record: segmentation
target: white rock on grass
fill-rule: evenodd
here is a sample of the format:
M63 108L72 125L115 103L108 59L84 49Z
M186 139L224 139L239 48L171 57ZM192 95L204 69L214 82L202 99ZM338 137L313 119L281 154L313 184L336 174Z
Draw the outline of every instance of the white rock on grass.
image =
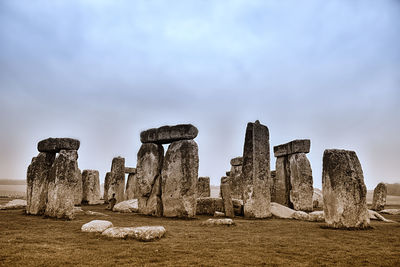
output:
M292 218L298 220L309 221L310 219L310 218L309 214L303 211L295 211Z
M377 212L372 210L368 210L370 218L370 219L375 220L379 220L385 222L393 222L395 221L389 220L385 218Z
M312 212L308 214L309 216L309 221L318 222L324 222L325 220L324 216L324 212L322 211L315 211L313 212Z
M283 205L273 202L271 202L270 207L271 212L273 216L280 218L289 219L293 218L293 214L295 213L295 210L289 208Z
M233 225L235 224L233 220L228 218L224 218L226 219L209 219L203 222L202 225Z
M11 201L10 201L4 205L0 205L0 210L17 209L22 209L26 207L27 203L27 201L22 199L15 199Z
M158 239L164 236L166 232L166 229L162 226L144 226L140 227L112 227L105 230L102 234L103 235L112 238L128 238L130 237L140 241L151 241L157 239Z
M384 209L386 210L381 210L380 213L394 215L400 215L400 209Z
M84 224L81 228L81 231L86 232L99 232L99 233L103 232L107 229L111 227L113 227L113 225L110 221L102 220L93 220L88 223Z
M128 213L133 212L138 212L138 200L136 199L131 199L129 200L123 201L117 204L113 207L113 211L116 212Z

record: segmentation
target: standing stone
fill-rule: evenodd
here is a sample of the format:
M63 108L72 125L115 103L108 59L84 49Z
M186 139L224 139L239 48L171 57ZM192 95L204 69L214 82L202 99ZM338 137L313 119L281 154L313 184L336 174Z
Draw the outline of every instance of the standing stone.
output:
M134 199L138 199L140 195L139 187L138 183L137 174L136 172L134 173L130 173L128 176L126 186L125 194L126 200Z
M287 157L278 157L276 160L276 173L272 183L273 185L273 193L271 197L272 201L288 207L293 209L293 206L290 201L290 183L289 166L289 162Z
M312 171L310 163L307 158L305 153L297 153L291 155L288 157L290 172L290 182L291 186L290 193L290 200L295 210L308 211L313 211L313 182Z
M83 186L83 200L82 198L83 203L86 203L90 205L97 204L99 203L100 199L100 187L99 172L96 170L84 170L82 174Z
M117 158L113 158L112 163L111 169L110 186L108 192L108 199L111 199L113 194L115 193L116 204L117 203L124 201L125 179L125 159L121 157L115 157Z
M238 199L242 199L243 197L243 183L242 170L243 158L241 157L237 157L232 159L231 158L230 164L231 162L231 168L229 176L228 183L229 183L232 195L232 198Z
M39 215L44 213L46 208L48 189L48 182L50 170L53 163L55 159L55 153L46 153L42 152L38 154L38 156L33 158L31 163L28 168L27 173L27 202L26 213L28 214Z
M226 217L234 218L234 212L232 200L231 196L231 192L230 187L228 183L225 183L220 185L221 187L221 192L224 208L224 212Z
M197 183L199 162L198 151L198 147L195 141L191 140L184 140L171 143L166 153L164 160L162 172L162 194L163 212L165 217L185 217L190 218L195 216L196 212L196 189Z
M330 149L324 151L323 160L323 172L322 176L323 198L325 221L329 227L336 228L367 228L370 223L369 215L366 202L366 187L364 183L363 171L361 165L355 152L353 151Z
M210 197L210 177L199 177L198 181L197 182L197 198L204 197Z
M76 150L61 150L54 162L50 171L48 190L48 200L45 212L45 216L70 219L74 218L73 213L76 189L80 178L78 166L77 162L78 154Z
M372 210L379 211L383 210L385 205L386 205L387 189L386 185L383 183L379 183L374 190L372 206Z
M74 204L77 205L81 205L83 196L83 188L82 173L80 169L78 167L78 174L77 172L78 178L78 180L75 192L74 200Z
M190 124L179 124L181 125L169 126L164 126L159 128L155 128L151 129L141 132L140 137L142 143L149 143L164 144L171 143L176 141L185 140L191 140L196 137L198 133L198 129L194 126Z
M104 203L107 204L108 202L109 197L108 199L108 197L110 188L111 176L111 172L107 172L105 177L104 186L104 190L103 195Z
M247 124L243 156L243 187L244 192L243 196L244 208L244 216L248 218L266 218L271 216L270 205L270 200L271 198L269 185L270 177L270 162L269 129L258 121L257 120L255 123L249 123Z
M140 148L137 155L137 181L139 196L138 195L139 208L139 212L146 215L161 216L162 214L161 187L161 172L163 161L164 150L162 145L151 143L144 143Z

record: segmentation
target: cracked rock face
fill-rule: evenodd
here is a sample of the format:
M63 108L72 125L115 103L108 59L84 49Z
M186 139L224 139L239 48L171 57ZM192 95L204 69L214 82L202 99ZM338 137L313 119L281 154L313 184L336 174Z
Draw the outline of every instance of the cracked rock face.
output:
M245 142L244 146L242 174L243 178L243 188L244 216L250 218L266 218L271 216L270 205L270 201L271 197L270 192L270 170L269 131L267 127L257 121L254 123L248 123L246 130Z
M195 216L196 212L196 189L197 185L199 161L198 152L198 147L195 141L191 140L184 140L171 143L166 153L164 160L162 171L162 195L163 213L165 217L185 217L190 218Z
M163 208L161 198L161 172L164 156L164 150L162 145L150 143L142 144L142 145L137 154L137 166L136 171L137 187L139 206L139 212L143 214L157 216L161 216Z
M322 178L324 210L325 220L328 226L334 228L367 228L370 223L366 202L366 187L364 183L363 171L361 165L355 152L344 150L330 149L324 151L323 160L323 173Z
M204 197L210 197L210 178L208 177L199 177L197 183L197 198Z
M386 205L387 189L386 185L383 183L379 183L374 190L372 206L372 210L379 211L383 210L385 205Z
M89 204L90 205L99 203L101 197L100 194L100 189L99 172L96 170L85 170L82 172L83 188L83 197L82 201Z

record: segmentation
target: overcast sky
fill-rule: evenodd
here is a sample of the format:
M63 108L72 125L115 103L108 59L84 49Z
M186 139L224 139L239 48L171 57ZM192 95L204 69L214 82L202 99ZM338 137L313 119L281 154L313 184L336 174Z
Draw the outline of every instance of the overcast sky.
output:
M79 164L80 169L99 169L102 182L114 156L125 156L127 166L136 166L136 155L140 146L140 131L150 128L181 123L191 123L199 129L198 138L200 163L199 176L210 176L212 184L219 185L220 179L230 167L229 159L242 155L246 123L257 119L269 128L271 147L271 169L275 169L275 159L272 153L273 146L300 138L311 138L311 151L308 155L313 169L314 186L321 188L322 156L325 148L355 149L361 162L367 187L372 190L379 181L392 183L400 181L400 1L393 0L331 1L186 1L24 1L2 0L0 7L0 178L26 179L26 170L32 157L37 155L36 142L49 137L72 137L80 139Z

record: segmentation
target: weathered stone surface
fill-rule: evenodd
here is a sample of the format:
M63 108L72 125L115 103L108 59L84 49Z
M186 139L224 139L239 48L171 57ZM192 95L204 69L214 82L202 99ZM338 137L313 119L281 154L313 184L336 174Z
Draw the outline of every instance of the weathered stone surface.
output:
M141 132L140 137L142 143L147 143L166 144L182 140L190 140L196 137L198 133L198 129L194 126L190 124L179 124L181 125L169 126L164 126L159 128L155 128L151 129Z
M0 205L0 210L20 209L26 208L27 204L27 201L22 199L14 199L3 205Z
M158 216L162 215L161 186L161 172L163 161L164 150L162 145L147 143L141 146L137 155L137 183L139 195L138 197L139 205L139 212L146 215Z
M76 139L68 138L49 138L39 142L37 147L39 152L44 152L57 153L61 151L62 150L78 150L80 146L80 141Z
M197 183L197 198L204 197L210 197L210 177L199 177Z
M244 206L244 216L250 218L266 218L271 216L270 205L270 201L271 197L270 192L270 168L269 131L267 127L257 121L254 123L248 123L246 130L243 158L243 188L244 192L243 196Z
M395 221L389 220L388 220L381 215L377 212L372 210L368 210L369 216L370 219L373 220L377 220L385 222L393 222Z
M386 210L381 210L380 213L394 215L400 215L400 209L384 209Z
M201 197L203 198L197 198L196 213L198 215L213 215L215 211L223 212L224 208L223 207L223 202L222 198L221 198Z
M93 220L89 222L83 225L82 224L81 231L84 232L96 232L100 233L111 227L113 227L113 225L110 221L102 220Z
M338 228L365 228L369 226L370 222L369 216L366 203L366 187L364 183L363 171L361 165L355 152L353 151L330 149L324 151L323 160L323 173L322 177L323 195L325 221L329 227Z
M293 218L293 213L294 215L295 210L288 208L288 207L278 203L272 202L271 201L270 207L272 215L279 218L289 219Z
M196 213L196 190L199 164L198 147L195 141L191 140L175 141L169 146L164 160L162 172L162 192L163 214L167 217L194 217Z
M26 214L39 215L44 213L46 208L48 191L48 181L51 167L55 159L55 153L46 153L42 152L38 154L38 156L33 158L31 163L28 168L27 173L27 201Z
M131 199L129 200L123 201L117 204L113 207L112 211L116 212L129 213L133 212L137 212L139 211L138 204L138 200L136 199Z
M108 202L109 197L108 197L110 194L110 190L111 176L111 172L107 172L105 176L104 186L104 190L103 197L105 203L107 204ZM111 195L112 197L112 192Z
M113 194L115 194L116 203L118 203L124 200L125 178L125 159L121 157L115 157L112 161L111 172L110 177L110 181L107 199L111 199Z
M226 171L226 176L230 176L231 174L231 172L230 171Z
M77 205L81 205L83 197L83 186L82 173L80 169L78 167L78 174L77 172L78 178L78 180L75 192L74 199L74 204Z
M235 157L237 158L232 158L230 162L231 166L242 166L243 164L243 157Z
M144 226L140 227L112 227L105 230L102 234L108 237L115 238L126 238L130 237L136 239L140 241L152 241L160 238L164 236L166 232L166 229L162 226Z
M313 182L312 171L310 163L307 158L305 153L297 153L288 156L290 172L290 181L291 185L290 194L290 200L295 210L308 211L312 211L313 207Z
M293 213L293 219L307 221L311 220L310 219L309 214L303 211L298 211L298 210Z
M228 182L230 186L231 190L232 198L238 199L242 199L243 197L243 184L242 169L242 165L232 165L231 167L230 174L228 178Z
M288 155L296 153L309 153L310 149L310 143L311 143L309 139L304 139L300 140L294 140L285 144L277 145L279 146L274 146L274 155L275 157L279 157Z
M287 157L278 157L276 160L275 172L275 176L272 181L271 200L272 201L288 207L292 207L290 200L290 184L289 165L289 161Z
M320 189L314 188L313 197L313 207L314 209L318 208L322 208L323 206L323 200L322 191Z
M309 213L309 221L318 222L323 222L325 221L324 212L322 211L316 211Z
M137 174L135 173L130 173L128 176L126 185L125 196L126 200L133 199L138 199L140 196L140 191L138 183Z
M385 205L386 205L387 189L386 185L383 183L379 183L374 190L372 206L372 210L379 211L383 210Z
M82 202L91 205L95 204L99 204L100 200L100 187L99 172L96 170L84 170L82 173L83 189L83 193Z
M73 219L74 215L73 213L74 203L74 195L80 178L77 160L78 158L78 153L74 150L61 150L57 156L51 168L49 178L47 203L45 213L45 215L51 217Z
M125 167L125 173L128 174L136 174L137 171L136 168L130 167Z
M226 219L209 219L203 222L202 221L202 225L210 226L213 225L226 225L228 226L235 225L235 224L233 220L229 218L224 218Z
M225 183L226 184L221 184L221 194L223 202L224 208L224 212L226 217L234 218L232 217L234 217L233 202L232 204L231 192L229 184Z

